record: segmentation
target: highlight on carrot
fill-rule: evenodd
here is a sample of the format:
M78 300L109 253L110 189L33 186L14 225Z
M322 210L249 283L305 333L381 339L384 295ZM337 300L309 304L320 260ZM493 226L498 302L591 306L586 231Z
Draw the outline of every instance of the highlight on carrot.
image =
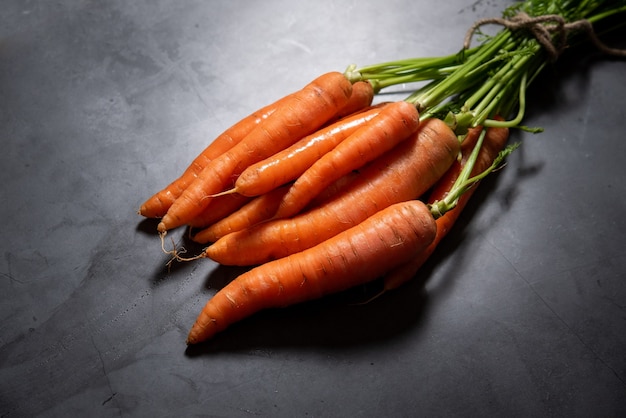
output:
M339 144L331 151L322 156L297 179L283 199L276 215L277 218L289 217L299 212L316 196L333 182L349 172L360 168L391 149L414 133L419 125L419 114L414 105L404 101L398 101L387 105L377 115Z
M424 203L414 200L390 206L344 232L309 249L275 261L264 264L242 274L219 291L209 300L200 313L187 338L187 344L195 344L206 340L235 323L263 309L283 307L335 293L373 280L394 266L407 262L413 254L424 248L435 238L436 226L433 218Z
M317 130L336 114L349 100L352 90L352 84L340 72L329 72L318 77L299 91L292 94L262 125L255 128L236 145L215 159L210 161L198 176L173 203L158 225L157 230L161 233L186 224L208 206L212 199L210 196L220 192L232 186L232 181L247 167L289 146L303 137Z
M382 110L379 105L372 108L350 115L303 138L289 147L263 160L249 166L239 175L235 183L235 187L230 191L249 196L258 196L298 178L301 174L321 157L347 138L358 129L378 115Z
M423 122L415 133L392 149L363 168L347 187L322 205L303 212L291 218L271 220L250 228L227 234L205 249L206 256L221 264L246 266L255 265L292 254L315 245L360 222L384 208L396 203L417 198L430 189L452 164L460 149L459 140L442 120L432 119Z

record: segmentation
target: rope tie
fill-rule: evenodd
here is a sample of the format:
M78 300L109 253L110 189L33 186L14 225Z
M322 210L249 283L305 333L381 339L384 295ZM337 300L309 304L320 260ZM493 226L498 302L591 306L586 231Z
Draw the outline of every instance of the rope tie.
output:
M567 35L571 32L582 30L586 32L589 38L600 51L610 55L626 57L626 50L611 48L602 43L597 36L590 21L583 19L568 23L565 20L562 16L553 14L532 17L523 12L519 12L518 14L508 19L502 18L487 18L476 21L466 34L464 41L464 48L468 49L470 45L473 34L482 26L486 24L498 24L513 31L524 29L529 31L546 51L553 62L557 59L567 46Z

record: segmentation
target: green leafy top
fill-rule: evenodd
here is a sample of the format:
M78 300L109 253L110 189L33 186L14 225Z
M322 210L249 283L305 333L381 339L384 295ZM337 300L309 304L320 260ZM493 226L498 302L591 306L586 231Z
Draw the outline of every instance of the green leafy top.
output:
M469 128L478 126L518 128L536 132L542 130L537 128L532 129L521 125L525 112L527 87L550 61L554 61L580 31L584 30L600 49L608 53L626 56L626 51L609 49L596 38L592 25L601 20L626 11L626 0L527 0L508 7L499 18L478 21L468 32L463 48L457 53L444 56L406 59L361 67L354 65L348 67L344 74L352 81L368 80L377 92L394 85L421 82L421 86L405 99L416 106L420 112L421 120L435 117L445 121L462 140ZM477 176L469 177L481 146L484 131L456 183L446 198L431 205L432 213L436 218L454 207L461 195L498 166L502 161L517 145L510 145L502 151L492 166ZM479 32L480 26L489 23L499 24L504 28L491 37ZM480 34L480 43L472 48L470 40ZM495 116L510 118L503 121Z
M527 0L508 7L502 14L502 19L488 19L485 23L500 23L504 28L494 36L481 35L481 43L475 47L466 46L457 53L440 57L413 58L378 64L358 68L354 65L349 66L345 73L351 81L369 80L377 92L394 85L417 82L424 82L406 100L416 105L423 118L438 117L447 121L457 134L462 134L472 125L520 127L524 115L526 87L550 61L546 43L537 38L537 32L547 32L548 40L558 53L565 46L570 38L585 27L572 24L584 20L593 23L612 15L626 11L626 1L586 0L579 1L565 0ZM495 115L511 116L517 106L517 111L510 120L503 122L494 120ZM477 25L468 35L480 31Z

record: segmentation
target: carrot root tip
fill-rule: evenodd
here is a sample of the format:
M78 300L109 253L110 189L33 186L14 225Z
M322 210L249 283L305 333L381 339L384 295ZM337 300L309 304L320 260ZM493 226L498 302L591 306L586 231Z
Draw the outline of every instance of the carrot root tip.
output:
M226 190L222 192L211 195L209 195L210 198L214 198L223 196L237 193L239 189L235 188L231 188L233 189Z
M367 299L363 301L352 303L349 305L354 306L361 306L366 305L370 303L387 293L387 289L382 289L382 290L378 292L372 296Z
M160 233L161 244L161 248L164 253L171 256L170 260L165 264L169 268L174 261L185 262L192 261L203 258L206 258L207 256L205 251L198 255L193 257L181 257L181 254L186 254L186 249L183 247L177 248L176 244L172 237L171 239L172 249L168 251L165 247L165 237L167 232Z

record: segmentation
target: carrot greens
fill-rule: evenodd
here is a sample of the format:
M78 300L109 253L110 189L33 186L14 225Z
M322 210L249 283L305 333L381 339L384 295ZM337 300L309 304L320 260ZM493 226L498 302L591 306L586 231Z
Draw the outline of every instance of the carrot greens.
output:
M626 11L625 1L527 0L508 7L503 13L501 18L479 20L468 32L462 49L456 53L440 57L407 59L360 67L350 65L344 74L352 81L369 80L377 92L394 85L419 82L427 82L421 87L416 89L406 100L417 107L423 119L434 117L445 119L457 134L463 135L469 127L481 126L492 126L525 128L520 124L524 116L526 87L548 63L555 60L568 46L568 42L583 30L602 51L623 56L626 52L609 48L602 44L594 33L592 24ZM478 46L469 47L473 36L484 24L497 24L504 27L493 36L482 35L482 41ZM494 115L508 116L517 105L518 110L514 118L506 121L494 121Z
M425 83L404 99L420 110L420 119L437 118L444 120L462 139L469 129L476 126L516 128L538 133L541 128L529 128L521 125L526 111L526 88L550 62L556 60L576 35L583 31L602 52L623 56L626 51L609 48L600 42L593 29L593 24L612 16L626 11L625 1L590 0L584 1L562 0L527 0L509 7L497 18L479 20L468 30L462 49L456 53L441 57L406 59L361 67L350 65L344 74L352 81L369 80L377 92L392 85L421 82ZM455 207L461 195L500 164L517 146L509 146L502 151L488 169L473 177L469 177L484 136L484 130L469 160L447 197L430 205L433 216L438 217ZM497 24L504 27L492 37L482 34L482 41L478 46L470 47L472 37L484 24ZM507 120L498 120L496 116L511 117Z

